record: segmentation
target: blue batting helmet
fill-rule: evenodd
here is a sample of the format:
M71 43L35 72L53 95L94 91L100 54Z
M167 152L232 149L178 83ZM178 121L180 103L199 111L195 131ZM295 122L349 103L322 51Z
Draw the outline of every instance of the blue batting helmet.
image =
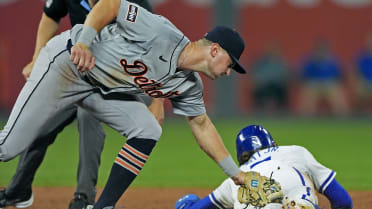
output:
M236 140L236 144L237 158L240 164L242 164L249 159L252 154L258 150L263 149L268 147L272 147L276 146L276 143L270 134L263 126L257 125L251 125L242 129L237 136ZM243 153L247 153L248 155L243 159L242 157Z

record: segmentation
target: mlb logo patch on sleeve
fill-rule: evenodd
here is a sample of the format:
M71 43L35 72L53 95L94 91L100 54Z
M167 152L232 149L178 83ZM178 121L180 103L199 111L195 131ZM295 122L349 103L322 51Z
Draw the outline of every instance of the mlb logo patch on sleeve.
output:
M132 22L134 23L136 20L136 19L138 12L138 7L134 5L130 4L129 7L126 19L127 21Z

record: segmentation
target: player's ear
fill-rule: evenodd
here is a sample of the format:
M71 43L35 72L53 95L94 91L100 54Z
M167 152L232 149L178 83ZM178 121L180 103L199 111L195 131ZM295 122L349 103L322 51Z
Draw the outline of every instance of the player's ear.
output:
M219 52L221 47L220 47L218 43L212 43L211 47L210 48L211 52L210 50L211 55L213 58L217 56L218 52Z

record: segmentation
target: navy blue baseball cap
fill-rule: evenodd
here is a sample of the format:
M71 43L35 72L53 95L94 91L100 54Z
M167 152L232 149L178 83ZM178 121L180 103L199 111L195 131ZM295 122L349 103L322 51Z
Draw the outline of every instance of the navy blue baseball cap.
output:
M242 65L240 64L239 59L244 50L245 46L243 39L241 37L238 32L228 27L224 26L217 26L205 35L205 38L210 41L217 43L225 50L227 51L234 63L233 69L237 72L243 74L247 73L246 72L246 71Z

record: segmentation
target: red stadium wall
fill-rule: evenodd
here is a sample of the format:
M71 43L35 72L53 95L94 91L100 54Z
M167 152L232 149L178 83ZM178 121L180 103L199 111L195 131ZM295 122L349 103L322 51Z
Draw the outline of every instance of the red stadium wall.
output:
M336 2L342 0L320 0L313 6L309 8L296 6L292 0L273 1L268 5L256 4L243 0L238 9L237 20L238 30L240 30L246 42L246 49L242 59L244 64L249 65L256 56L260 53L267 42L277 40L281 45L286 59L295 66L310 49L318 38L328 38L334 50L349 70L352 65L355 53L360 49L367 33L372 30L372 2L362 6L348 7ZM0 107L11 108L24 82L21 72L23 67L29 62L32 56L38 23L42 12L43 2L38 0L14 0L9 3L0 3L0 56ZM214 1L199 1L207 2L203 7L190 3L194 0L154 0L156 12L167 17L192 40L196 40L213 26L213 5L209 3ZM237 87L241 88L240 98L244 98L239 101L242 110L247 110L250 105L249 95L250 83L249 77L239 77ZM213 106L215 95L213 88L213 83L204 79L205 83L206 102L209 106ZM69 27L69 21L63 20L63 29Z
M31 61L34 49L37 29L41 16L44 3L39 0L10 0L3 4L0 0L0 56L0 108L3 107L10 110L14 103L25 81L22 75L22 68ZM63 21L61 29L63 30L69 26L68 21Z
M351 71L353 66L355 55L361 48L368 32L372 32L372 6L370 3L367 7L355 8L347 8L328 0L320 3L311 8L300 8L290 4L289 1L281 1L276 4L266 8L258 6L246 6L241 8L238 18L238 24L247 45L248 46L243 56L244 63L248 66L262 51L266 43L274 40L280 43L284 57L296 71L299 64L314 45L314 42L320 38L329 40L332 49L341 60L345 71ZM251 101L245 94L250 89L248 77L240 77L240 94L242 99L240 102L242 109L249 108ZM347 74L351 72L344 72Z

